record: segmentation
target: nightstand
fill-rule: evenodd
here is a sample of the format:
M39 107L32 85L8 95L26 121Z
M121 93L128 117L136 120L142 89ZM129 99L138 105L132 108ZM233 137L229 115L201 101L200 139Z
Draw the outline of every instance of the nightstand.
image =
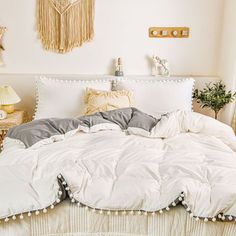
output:
M2 143L4 138L7 133L8 129L12 128L13 127L21 124L25 122L26 122L27 118L26 112L19 110L17 110L11 114L8 114L6 119L0 120L0 152L2 148Z

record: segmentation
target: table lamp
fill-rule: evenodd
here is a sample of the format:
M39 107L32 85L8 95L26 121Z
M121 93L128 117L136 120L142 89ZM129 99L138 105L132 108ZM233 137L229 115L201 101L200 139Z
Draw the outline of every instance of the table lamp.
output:
M9 114L14 112L14 104L15 104L21 101L21 100L14 90L11 86L1 86L0 89L0 109L4 110L5 111Z

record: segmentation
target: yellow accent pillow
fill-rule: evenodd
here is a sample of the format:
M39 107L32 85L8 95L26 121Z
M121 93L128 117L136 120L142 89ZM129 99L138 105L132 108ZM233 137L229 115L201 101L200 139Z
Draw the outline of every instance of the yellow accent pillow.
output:
M131 107L133 104L133 92L124 90L114 91L105 91L95 90L87 87L84 99L85 105L85 110L84 114L86 115L90 115L97 112L103 112L121 108Z

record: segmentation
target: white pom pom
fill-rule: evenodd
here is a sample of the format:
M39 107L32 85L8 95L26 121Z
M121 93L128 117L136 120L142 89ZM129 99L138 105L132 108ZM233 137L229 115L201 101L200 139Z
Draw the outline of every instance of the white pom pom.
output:
M5 218L5 220L3 221L8 222L9 220L9 218Z
M215 216L213 219L212 217L212 222L215 222L216 220Z
M221 219L222 217L221 213L220 215L219 213L218 218Z
M40 211L39 213L38 209L35 213L35 215L39 215Z
M173 201L172 206L176 206L176 203L174 202Z
M11 219L16 220L16 216L15 215L11 217L13 218Z
M162 214L163 212L163 210L160 210L159 213Z
M103 211L101 210L100 209L99 214L103 214Z
M107 215L111 215L111 211L107 211Z
M190 210L189 206L186 210L186 211L190 211Z
M115 213L116 216L119 214L117 210Z
M28 212L28 217L30 217L32 215L31 212Z
M204 222L208 222L208 218L206 218L205 217Z
M73 198L73 194L71 192L70 197L71 198Z
M65 190L68 191L69 191L69 187L66 187Z
M122 215L126 215L126 211L124 210L122 213Z
M199 221L199 217L197 217L196 216L195 221Z
M61 194L64 192L60 191L58 193L59 195L63 195Z
M19 218L22 220L24 218L22 214L21 214Z
M60 199L59 198L55 200L57 201L55 202L60 203Z
M87 207L86 205L85 210L88 211L89 209L88 205Z
M180 196L183 197L185 196L183 192Z
M227 218L231 221L234 219L232 218L234 217L230 216Z
M223 217L220 219L225 220L225 216L221 216Z
M61 174L59 174L58 177L60 180L62 178Z
M186 202L184 201L182 201L182 205L186 205Z
M183 200L182 197L179 197L178 200L181 201Z
M96 211L96 209L93 209L92 212L95 213Z
M140 211L138 211L138 215L141 215L143 213Z
M157 214L154 212L152 212L152 216L155 216Z
M47 213L47 209L45 209L47 208L43 209L43 213Z
M50 208L53 209L54 209L54 205L51 205Z
M75 203L75 199L73 197L71 200L72 203Z
M61 183L64 185L66 185L66 182L64 181Z
M149 214L146 212L144 212L144 215L147 216Z
M78 201L77 206L80 207L81 205L80 201L79 203Z
M129 215L130 213L130 215L134 215L134 211L132 211L134 210L130 211Z
M168 207L166 207L166 210L169 211L171 209Z
M190 218L193 218L194 214L192 212L190 215Z

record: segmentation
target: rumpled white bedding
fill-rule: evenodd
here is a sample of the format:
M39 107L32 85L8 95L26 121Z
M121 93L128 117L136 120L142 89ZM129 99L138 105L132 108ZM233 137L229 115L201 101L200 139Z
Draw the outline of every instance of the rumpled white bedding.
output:
M221 213L228 216L236 216L236 142L233 130L229 127L211 118L196 113L179 111L165 118L154 127L150 133L137 128L129 128L128 132L134 135L128 135L114 126L114 130L106 130L101 126L99 131L95 133L78 132L62 141L34 148L25 149L21 144L9 139L5 139L5 147L0 159L0 183L1 187L0 202L0 218L8 217L13 215L45 208L56 202L58 195L59 186L57 182L57 177L60 173L66 180L75 200L93 208L107 210L140 210L151 212L166 208L183 192L185 196L185 201L194 216L203 217L214 217Z

